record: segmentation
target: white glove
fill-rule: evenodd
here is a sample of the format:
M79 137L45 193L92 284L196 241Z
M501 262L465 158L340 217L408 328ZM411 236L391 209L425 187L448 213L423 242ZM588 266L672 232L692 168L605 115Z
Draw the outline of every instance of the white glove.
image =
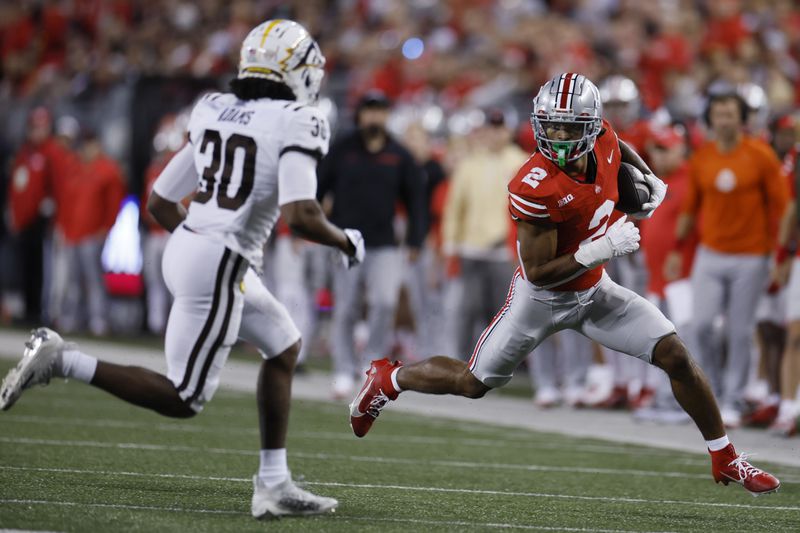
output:
M645 219L650 218L655 210L663 201L665 197L667 189L667 185L652 173L643 174L644 179L650 191L650 196L647 202L642 205L642 210L632 215L634 218L641 219Z
M348 240L354 247L355 251L352 256L342 251L342 256L343 264L346 268L350 268L363 262L365 257L365 248L363 236L359 230L349 228L343 230Z
M576 261L589 269L593 268L607 261L613 257L617 257L631 253L638 250L640 237L638 228L631 221L626 221L626 217L622 217L609 227L604 236L594 241L581 245L574 255Z

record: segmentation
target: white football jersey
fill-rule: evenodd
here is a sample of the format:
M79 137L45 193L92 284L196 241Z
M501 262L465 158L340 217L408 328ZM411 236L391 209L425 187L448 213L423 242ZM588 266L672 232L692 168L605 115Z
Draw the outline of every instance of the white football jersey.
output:
M255 269L261 271L263 248L279 216L278 167L280 156L289 151L297 151L319 159L327 153L330 135L327 121L319 109L293 101L265 99L243 101L229 93L211 93L200 99L193 109L188 126L188 130L194 153L194 164L199 180L197 192L189 208L185 225L192 230L219 240L226 246L244 256ZM309 191L307 198L294 197L293 201L314 198L315 191Z

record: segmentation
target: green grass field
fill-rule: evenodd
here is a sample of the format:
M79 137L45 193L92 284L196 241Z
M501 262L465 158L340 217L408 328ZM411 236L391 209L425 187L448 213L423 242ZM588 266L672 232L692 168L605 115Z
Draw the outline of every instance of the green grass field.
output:
M482 531L500 529L559 531L800 531L800 468L774 467L784 484L779 494L755 499L738 486L721 487L711 480L708 461L702 456L481 425L407 416L387 410L368 437L360 441L351 435L344 406L323 403L295 402L288 450L294 477L303 477L311 490L338 498L341 504L334 515L259 523L250 517L251 477L257 467L256 411L252 395L220 391L202 415L193 420L175 422L125 404L80 383L60 383L27 392L13 410L0 414L0 528L60 531ZM0 369L4 375L10 364L2 362Z

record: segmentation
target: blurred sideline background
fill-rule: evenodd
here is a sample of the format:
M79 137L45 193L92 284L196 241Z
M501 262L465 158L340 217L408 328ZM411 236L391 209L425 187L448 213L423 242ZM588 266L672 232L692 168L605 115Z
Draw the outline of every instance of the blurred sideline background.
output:
M354 130L353 110L366 91L379 89L392 104L387 129L409 148L421 167L437 164L444 178L426 188L427 230L422 271L408 264L406 286L400 294L392 356L410 360L438 353L466 357L458 342L459 299L465 289L458 266L458 243L446 242L441 226L448 209L448 181L466 158L486 145L494 131L529 154L535 148L528 120L531 100L542 83L558 72L579 71L599 84L616 79L604 101L616 124L644 152L668 132L677 132L688 148L699 145L708 133L701 117L708 92L723 87L738 91L751 110L746 129L770 143L779 124L796 138L796 106L800 98L800 11L790 0L661 0L649 2L618 0L448 0L237 1L25 0L0 4L0 190L3 215L0 225L0 322L9 326L53 325L63 332L152 338L156 345L165 323L169 301L160 284L160 250L167 236L142 214L141 204L153 179L183 142L188 109L202 92L225 89L236 68L241 40L253 26L269 18L291 18L304 24L320 44L327 61L321 106L330 118L335 140ZM331 306L331 263L325 251L278 231L267 254L267 283L286 304L305 336L309 364L326 367ZM571 384L568 371L559 381L568 404L639 408L656 386L638 369L620 370L598 346L573 346L564 338L551 349L583 350L584 372ZM750 395L755 403L767 397L767 388L754 363ZM629 397L620 403L609 401L621 373ZM477 318L466 336L477 335L491 316ZM354 331L358 347L367 343L364 322ZM397 210L397 233L402 240L405 214ZM330 394L343 398L350 392L334 385ZM563 399L557 394L551 403L540 398L544 408ZM422 279L424 299L413 286ZM644 292L645 280L630 282ZM102 270L91 267L100 255ZM502 186L511 176L496 176ZM286 258L288 268L275 265ZM760 361L754 346L753 363Z

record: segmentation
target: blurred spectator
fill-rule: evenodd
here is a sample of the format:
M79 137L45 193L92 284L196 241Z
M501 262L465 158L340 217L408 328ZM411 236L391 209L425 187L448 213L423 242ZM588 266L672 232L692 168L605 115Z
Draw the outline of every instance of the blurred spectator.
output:
M452 314L457 323L455 330L458 357L468 359L482 330L502 306L515 265L508 244L511 222L508 212L507 184L529 156L511 141L511 131L506 127L503 112L496 108L486 113L486 123L474 132L473 149L455 168L451 177L442 225L444 253L447 257L449 277L458 276L461 288L456 302L449 302L448 307L457 311Z
M386 131L390 108L389 100L381 91L369 91L362 96L355 111L356 130L334 145L322 163L319 172L318 198L332 200L330 221L340 226L358 229L364 237L367 253L363 264L350 269L341 266L334 273L334 304L332 334L332 349L334 365L334 397L349 398L356 373L362 370L361 360L354 347L353 330L361 315L363 295L367 304L369 337L363 354L369 358L381 358L387 356L391 344L395 314L405 261L401 255L395 231L395 210L398 203L402 203L408 215L407 242L412 263L416 260L423 242L425 213L424 188L420 169L409 152Z
M681 271L667 279L665 275L665 264L667 256L675 247L676 224L689 186L689 171L686 132L681 125L655 128L645 146L652 170L668 185L667 195L652 217L640 222L641 247L648 273L647 298L663 312L675 325L679 334L684 335L691 321L692 298L689 276L697 243L697 237L694 230L681 246ZM665 374L659 373L655 380L655 394L652 406L644 406L633 412L636 419L667 423L688 422L689 418L674 398L669 380Z
M777 416L780 402L781 361L785 348L787 332L786 327L786 294L785 279L791 266L790 261L781 261L781 265L771 264L771 278L768 286L761 296L756 311L757 328L756 335L759 351L758 379L748 387L748 391L762 384L766 388L764 397L754 399L758 404L755 410L748 415L746 420L749 425L769 426ZM772 147L783 164L783 171L788 181L787 185L791 191L795 175L795 165L796 121L788 115L773 122L770 126ZM786 271L777 277L775 271L779 268ZM780 213L772 213L773 218L780 218Z
M742 132L747 119L747 105L735 92L710 95L705 116L714 138L698 148L690 160L690 185L676 229L677 245L681 246L698 220L699 224L700 245L692 270L692 292L704 297L694 299L692 315L695 329L696 353L720 401L723 420L727 427L739 427L744 407L744 392L749 374L756 303L766 284L768 271L768 256L775 246L777 230L772 213L783 213L788 201L788 192L779 162L769 145ZM719 352L710 346L715 317L724 313L727 321L727 361L723 364L718 358ZM674 273L681 270L682 256L675 250L668 258L668 270Z
M59 208L66 210L64 232L67 283L63 300L63 308L56 318L59 327L65 331L74 331L81 323L81 318L88 318L88 329L95 335L103 335L108 331L107 312L107 297L101 261L101 256L106 237L116 219L126 188L124 177L118 164L104 153L98 138L90 129L83 133L80 149L80 163L76 175L70 180L68 202Z
M171 297L162 274L162 259L170 233L151 216L146 207L154 183L172 157L185 144L185 120L177 120L176 115L168 115L163 118L154 138L154 157L146 171L144 183L144 191L141 202L141 218L147 230L143 237L143 272L146 291L147 313L147 325L150 333L161 334L165 331L168 313L171 303Z
M74 117L67 115L59 118L56 123L56 134L55 139L60 147L58 162L56 166L58 171L55 177L53 192L56 208L49 254L45 254L49 259L47 294L47 310L50 324L56 322L63 309L65 295L69 287L67 246L64 237L68 222L71 188L72 183L79 171L81 163L77 151L77 145L80 134L80 125Z
M633 80L621 75L613 75L606 78L598 87L603 105L603 116L617 133L620 139L628 144L647 161L648 155L645 148L650 132L650 125L642 116L642 105L639 90ZM603 347L599 347L610 368L613 383L608 396L591 405L592 407L617 409L622 408L638 408L652 399L652 383L659 370L651 365L622 353ZM611 261L606 265L607 273L619 284L645 297L647 274L643 259L643 254L639 251Z
M532 386L535 392L534 403L537 407L544 408L554 407L561 402L571 407L579 407L584 406L587 373L593 352L592 341L576 331L565 329L545 339L527 359Z
M445 314L443 309L444 271L444 262L441 257L441 240L439 231L441 210L437 202L442 194L441 189L446 186L446 179L443 167L433 155L432 138L420 123L412 123L405 131L404 140L416 163L421 167L425 193L424 232L426 236L419 259L407 268L405 280L414 317L416 340L414 355L441 353L447 353L443 332Z
M18 267L25 304L24 318L27 323L38 324L43 320L44 249L50 221L55 209L54 194L58 179L59 165L62 161L62 148L52 136L52 116L45 107L37 107L31 113L28 120L27 139L17 152L12 165L11 178L8 188L8 228L14 239Z
M800 217L797 204L800 187L800 165L798 161L800 146L797 141L797 121L785 116L777 125L776 140L777 148L785 148L792 140L794 143L784 156L784 170L790 178L792 200L781 221L778 252L776 256L772 280L778 285L785 285L788 279L786 290L786 310L787 332L785 347L779 372L780 376L780 403L769 431L781 436L788 437L797 434L800 411L800 401L797 396L800 392Z
M274 276L274 295L284 305L300 331L303 340L298 357L298 365L306 362L310 348L315 338L316 310L314 297L319 286L315 281L315 258L320 249L315 243L293 236L281 218L276 227L274 233L275 237L274 248L269 258Z

